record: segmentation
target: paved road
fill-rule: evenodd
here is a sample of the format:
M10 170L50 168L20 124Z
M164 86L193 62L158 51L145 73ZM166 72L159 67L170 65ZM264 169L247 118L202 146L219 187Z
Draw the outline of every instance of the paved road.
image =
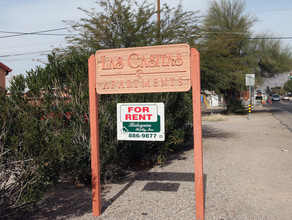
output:
M274 101L272 104L268 103L264 105L263 106L271 111L276 118L281 121L282 124L285 124L292 132L292 101L282 101L282 100L278 102Z
M292 101L286 101L280 100L282 101L274 101L272 104L273 107L279 108L289 112L292 113Z

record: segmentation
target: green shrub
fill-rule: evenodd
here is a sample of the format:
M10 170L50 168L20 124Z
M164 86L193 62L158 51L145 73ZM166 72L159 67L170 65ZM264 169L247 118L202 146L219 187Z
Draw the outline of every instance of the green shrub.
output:
M48 130L46 123L39 119L39 108L25 104L18 99L19 104L15 105L14 100L6 97L1 97L0 104L0 125L1 129L0 138L0 164L1 168L0 177L0 216L16 213L15 210L28 208L33 206L36 201L38 201L49 186L57 182L61 165L59 158L62 151L60 141L54 135L52 130ZM14 212L9 211L14 209Z

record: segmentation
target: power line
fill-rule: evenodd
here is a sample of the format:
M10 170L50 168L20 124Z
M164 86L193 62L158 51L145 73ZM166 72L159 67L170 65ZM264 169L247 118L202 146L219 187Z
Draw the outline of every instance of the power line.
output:
M33 54L46 53L53 51L51 50L43 50L45 51L30 52L25 53L21 53L6 55L0 55L0 58L8 57L15 56L29 55Z
M69 28L65 28L65 27L63 28L57 28L46 30L39 31L33 32L24 32L8 31L0 31L2 33L18 34L31 34L40 33L49 32L62 30L67 29Z
M290 38L290 36L288 37L245 37L241 39L250 40L290 40L292 39L292 35ZM197 38L206 39L214 38L216 37L208 36L202 36ZM235 35L234 37L230 36L230 37L227 38L230 39L236 39Z
M248 12L255 13L270 12L275 12L288 11L292 11L292 9L276 9L274 10L264 10L254 11L250 11Z
M1 46L0 51L3 50L11 49L18 48L16 49L28 47L32 48L30 47L34 46L45 45L51 44L49 45L56 44L64 43L64 40L61 41L57 41L46 43L48 42L44 43L45 42L41 43L28 44L22 45L18 45L6 47L2 47Z
M288 40L292 39L292 36L289 36L285 37L245 37L242 39L253 40L262 40ZM48 53L52 51L53 50L45 50L41 51L32 52L22 53L12 54L4 55L0 55L0 58L11 57L16 56L29 55L33 54ZM215 37L209 36L202 36L198 38L205 39L213 38ZM232 35L237 35L235 34L229 33ZM229 37L232 38L232 36Z
M65 28L58 28L46 30L39 31L33 32L25 32L5 31L0 31L0 33L10 33L15 35L1 36L0 37L1 38L12 37L16 36L31 35L45 35L44 33L68 29L68 28L63 27ZM288 40L292 39L292 36L285 36L283 37L244 37L244 39L255 40L261 39L272 40ZM4 55L0 55L0 58L10 57L35 54L43 53L47 53L53 51L51 50L45 50L41 51L33 52L21 53ZM233 36L245 34L246 33L234 32L223 32L223 34L229 34L232 38L232 34ZM205 36L199 35L199 38L214 38L211 36ZM206 32L206 35L211 34L221 33L222 35L222 32ZM289 10L291 9L286 9Z
M2 62L5 61L3 62L9 61L7 62L16 61L31 60L35 58L39 58L39 57L44 55L35 54L37 55L27 56L29 57L17 58L12 58L14 57L10 58L11 57L5 58L1 58Z
M199 38L215 38L211 35L214 34L221 34L230 35L230 38L232 38L232 36L238 36L247 34L243 32L241 32L243 33L239 32L203 32L208 36L204 36L198 35L202 37ZM292 39L292 36L275 37L271 37L265 36L267 37L254 36L256 37L243 37L243 39L258 40L256 39L276 40L283 40Z
M292 9L273 9L275 10L271 9L269 10L265 10L251 11L247 11L245 12L252 13L258 13L273 12L279 12L288 11L292 11ZM208 11L206 10L202 10L199 12L203 12L205 13Z
M63 33L59 34L53 33L46 33L48 32L52 32L62 30L69 29L67 28L55 28L57 29L52 29L39 31L33 32L23 32L7 31L0 31L0 33L11 34L13 35L10 35L0 36L0 38L7 38L20 36L29 35L48 35L61 36L76 35L74 34L69 34Z
M274 40L283 40L292 39L292 36L288 36L286 37L259 37L245 38L248 39L253 39L251 40L255 39L253 40L259 39Z

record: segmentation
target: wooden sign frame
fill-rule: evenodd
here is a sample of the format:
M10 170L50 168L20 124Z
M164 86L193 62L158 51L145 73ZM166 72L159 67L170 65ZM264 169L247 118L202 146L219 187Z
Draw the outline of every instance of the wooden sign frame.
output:
M200 57L199 52L194 48L190 48L190 73L192 92L193 114L193 126L194 144L195 178L195 191L196 213L196 219L204 220L204 191L203 168L202 132L201 109L201 97L200 74ZM99 140L98 108L98 89L96 88L97 82L97 63L96 55L91 55L88 60L89 86L89 96L90 118L91 153L92 186L92 196L93 216L101 216L101 199L100 176L100 163ZM168 46L173 47L173 45L160 46L162 50ZM152 90L147 92L159 92L159 91ZM127 48L125 49L117 49L120 50L130 50ZM148 49L152 47L144 47ZM113 52L115 50L108 50Z

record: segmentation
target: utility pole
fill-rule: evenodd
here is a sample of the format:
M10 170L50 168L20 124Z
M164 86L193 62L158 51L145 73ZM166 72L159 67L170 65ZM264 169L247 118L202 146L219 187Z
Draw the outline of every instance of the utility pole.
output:
M251 76L248 77L249 83L249 115L248 119L250 120L251 118L251 107L252 103L251 94L251 84L252 86L251 80Z
M161 43L160 28L160 0L157 0L157 42L159 46Z

